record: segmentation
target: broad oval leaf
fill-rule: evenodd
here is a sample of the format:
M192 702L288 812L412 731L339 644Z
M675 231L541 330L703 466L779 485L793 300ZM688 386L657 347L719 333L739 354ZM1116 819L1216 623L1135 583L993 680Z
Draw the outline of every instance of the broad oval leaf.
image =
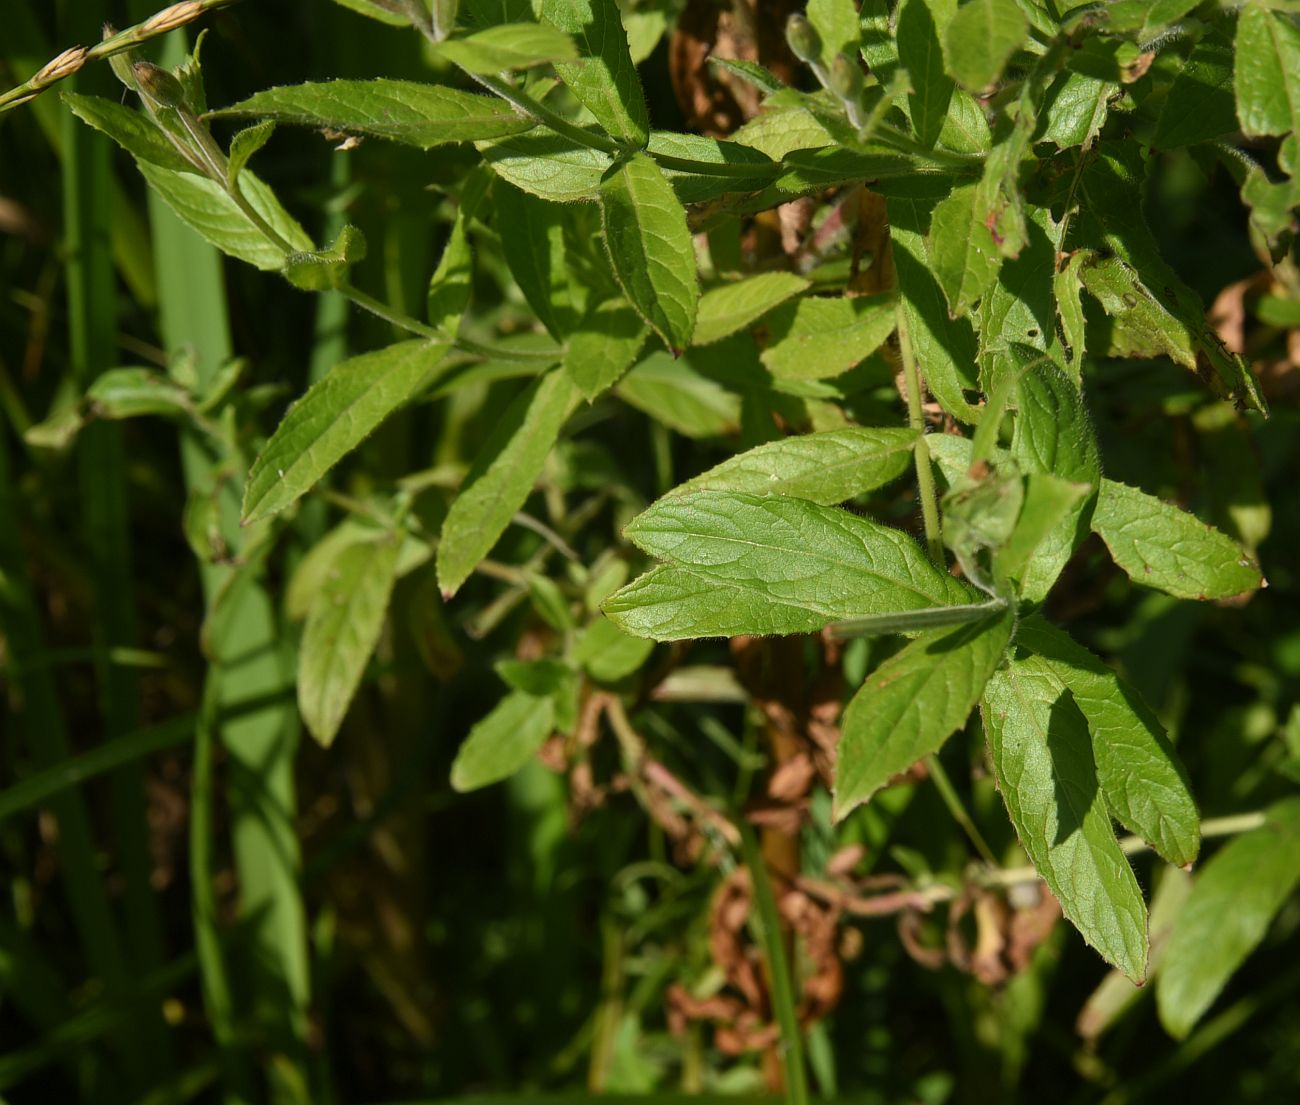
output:
M535 124L500 98L419 82L386 79L364 80L343 79L269 88L235 104L209 114L218 117L254 117L361 136L372 136L426 149L452 143L493 139L528 130Z
M418 340L405 342L343 361L315 384L288 411L250 469L242 510L244 525L266 518L291 505L411 396L446 353L448 345Z
M437 575L445 597L454 594L477 565L486 556L530 494L545 461L578 397L573 385L563 372L552 372L534 382L510 404L474 462L443 524L437 555Z
M761 356L763 364L776 376L786 379L809 380L833 377L849 371L877 349L893 331L895 324L895 300L892 294L854 297L806 297L779 307L767 314L765 327L769 341Z
M895 479L909 467L918 432L904 428L850 427L790 437L762 445L732 457L671 491L670 496L701 490L741 491L759 495L784 495L827 506L837 504Z
M1244 132L1251 136L1277 135L1300 131L1300 27L1282 11L1269 11L1264 5L1247 4L1242 11L1236 34L1236 66L1234 76L1237 114Z
M451 784L456 791L465 792L475 790L506 779L525 766L540 748L554 728L555 706L552 696L538 697L516 690L507 695L490 713L473 726L458 752L451 769Z
M846 708L842 721L835 776L834 817L839 821L896 775L939 749L966 720L1005 653L1015 621L1014 612L1005 608L1000 615L948 631L927 634L914 640L871 673Z
M335 557L322 586L311 603L300 647L298 669L298 699L303 718L314 738L326 748L333 742L380 636L394 583L402 543L394 534L382 539L347 546Z
M608 616L631 634L665 640L690 637L807 633L835 621L931 607L969 604L975 596L972 589L933 566L912 537L844 511L790 498L767 498L739 492L697 491L661 499L631 523L624 532L635 544L655 557L671 562L623 588L602 605Z
M1228 598L1253 591L1264 585L1264 579L1254 558L1225 534L1187 512L1125 484L1103 480L1092 519L1092 527L1105 543L1116 563L1136 582L1180 598L1204 600Z
M1134 691L1097 657L1037 615L1022 622L1017 631L1017 643L1032 652L1036 661L1070 691L1089 726L1098 778L1109 809L1120 824L1146 841L1163 858L1182 867L1195 861L1200 848L1200 819L1183 767L1159 720Z
M1139 984L1145 978L1148 950L1146 909L1135 876L1117 842L1099 783L1086 721L1070 694L1030 660L1015 660L992 676L984 691L983 718L996 780L1018 836L1034 865L1061 904L1064 914L1108 962Z
M721 340L752 324L776 307L810 287L808 280L793 273L773 272L758 274L739 281L710 289L701 295L692 345L706 345Z
M615 274L629 301L674 352L689 345L695 325L699 295L694 248L685 212L659 167L647 154L638 153L612 168L601 181L600 198L604 239Z
M1218 996L1232 975L1263 939L1273 918L1300 881L1300 799L1290 798L1269 808L1265 825L1229 842L1204 865L1174 926L1158 976L1156 991L1158 1012L1166 1029L1178 1039L1186 1035Z
M616 0L542 0L540 15L561 31L573 37L583 57L581 61L557 63L556 71L575 96L594 116L610 135L622 142L636 146L645 145L649 134L649 116L639 78L631 57L627 36Z

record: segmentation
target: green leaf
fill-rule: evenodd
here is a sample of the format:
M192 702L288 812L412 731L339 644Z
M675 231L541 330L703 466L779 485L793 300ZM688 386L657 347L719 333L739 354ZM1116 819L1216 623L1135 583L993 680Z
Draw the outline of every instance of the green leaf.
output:
M1265 584L1257 563L1242 547L1218 530L1200 521L1193 515L1127 485L1105 479L1102 484L1092 519L1092 529L1101 536L1115 561L1135 582L1181 598L1205 600L1228 598L1256 590Z
M1268 10L1263 4L1245 5L1238 22L1236 37L1237 66L1235 76L1236 111L1243 131L1250 136L1278 135L1300 132L1300 26L1284 12Z
M985 222L976 215L979 189L977 184L959 186L933 209L929 234L926 243L933 273L946 297L950 316L955 318L965 315L971 306L985 295L996 280L1003 259Z
M522 70L553 62L577 61L578 50L571 38L554 27L536 23L509 23L486 28L462 38L447 39L434 48L438 54L471 74L489 76L512 70Z
M895 269L909 335L918 364L922 366L927 387L947 413L968 424L978 421L978 412L965 397L965 389L975 385L965 374L976 364L977 341L969 318L954 319L949 316L946 297L928 266L925 255L923 234L930 216L924 199L890 195L887 203Z
M844 711L835 776L833 817L839 821L898 774L937 750L964 724L1005 653L1015 621L1013 612L1005 608L1001 614L951 631L927 634L909 643L870 674Z
M290 255L277 241L268 238L262 226L243 211L218 183L186 172L176 172L145 161L137 161L138 167L147 182L178 217L209 243L225 253L265 271L279 270ZM248 203L294 252L311 252L314 243L281 205L270 188L248 169L240 174L239 187Z
M648 155L639 152L611 169L600 184L600 201L605 242L615 274L630 303L675 352L689 345L695 324L699 294L694 248L684 211L659 167Z
M502 241L510 244L503 252L511 273L533 311L555 338L562 340L577 326L579 314L567 276L567 253L565 239L565 207L541 200L500 179L493 186L492 207L495 226Z
M359 229L350 225L344 225L333 244L328 250L290 254L285 260L283 274L290 283L299 288L317 291L337 288L346 282L351 266L364 259L366 252L366 242Z
M1032 659L1015 660L991 677L984 692L983 719L997 784L1023 847L1059 902L1065 915L1102 957L1139 984L1145 977L1148 953L1146 908L1134 874L1115 838L1098 779L1087 723L1071 696Z
M669 354L661 351L652 354L630 371L617 385L616 392L621 399L678 433L691 438L710 438L738 432L741 410L741 399L691 367L688 356L675 359Z
M291 505L412 395L447 352L448 345L418 340L401 343L344 361L330 371L293 404L253 464L246 485L242 511L244 525L267 518Z
M1080 272L1087 255L1082 250L1071 255L1068 261L1053 277L1053 290L1061 332L1067 347L1069 372L1076 386L1080 384L1083 358L1086 351L1086 321L1081 298L1083 284Z
M474 725L458 752L451 769L451 786L460 793L475 790L510 777L525 766L539 750L554 728L555 706L552 697L535 697L520 691L513 691L500 701L488 715Z
M763 635L814 632L829 623L875 614L970 603L974 591L932 566L912 537L847 512L795 499L722 491L698 491L662 498L625 528L626 536L649 554L672 563L657 569L614 594L602 607L610 618L630 633L660 640L705 636Z
M1184 367L1196 370L1198 348L1195 338L1185 319L1174 313L1149 290L1133 267L1117 257L1100 258L1093 254L1082 257L1078 270L1083 285L1100 304L1112 321L1107 352L1110 356L1144 358L1167 356Z
M304 630L298 663L298 700L303 719L316 741L327 748L333 742L380 636L394 584L401 541L391 534L388 538L347 546L334 558L323 585L312 601Z
M1160 855L1174 865L1188 866L1196 859L1200 845L1200 820L1184 769L1159 720L1137 694L1097 657L1036 615L1021 622L1017 630L1016 644L1029 650L1041 670L1058 680L1059 690L1068 689L1088 724L1098 778L1109 810L1120 823L1147 842Z
M824 59L828 64L837 54L844 53L853 58L857 57L860 33L858 12L854 0L808 0L806 7L806 16L817 31L822 41Z
M266 143L274 132L276 125L271 119L261 123L246 127L237 132L231 140L226 176L228 188L234 189L241 173L249 161Z
M535 124L500 98L425 83L384 79L366 80L341 80L272 87L228 107L209 113L215 117L254 117L360 136L372 136L426 149L452 143L492 139L528 130Z
M824 505L834 505L882 485L900 476L911 465L912 451L919 434L914 430L899 428L849 427L843 429L793 436L765 444L732 457L671 491L670 496L698 490L740 491L758 495L784 495Z
M470 303L473 281L473 259L466 231L466 218L463 211L457 214L437 267L431 277L426 297L427 316L431 327L453 340L459 332L461 320Z
M1237 130L1237 121L1232 92L1233 80L1233 46L1225 34L1213 30L1196 45L1186 63L1175 78L1157 122L1153 142L1156 147L1169 149L1219 138ZM1246 60L1251 56L1243 53L1241 57ZM1300 62L1300 52L1295 59Z
M655 644L651 641L629 635L607 618L600 618L587 627L574 649L572 659L584 667L594 680L601 683L616 683L637 671L647 660Z
M198 173L196 166L186 159L149 117L142 113L105 98L63 91L62 100L76 116L92 127L107 135L140 162L145 161L176 172Z
M1003 545L996 552L994 560L997 578L1015 581L1019 593L1033 601L1045 594L1050 585L1051 566L1034 572L1036 553L1046 544L1050 551L1052 536L1070 525L1070 519L1077 517L1086 500L1095 490L1095 486L1086 483L1068 481L1047 473L1031 472L1024 480L1024 497L1015 527Z
M711 289L701 296L692 344L697 346L711 344L747 327L790 298L808 289L811 284L802 277L788 272L770 272L756 275Z
M925 148L933 147L943 127L955 88L953 81L946 73L939 35L928 3L924 0L906 0L898 9L896 34L899 63L907 70L912 89L908 97L911 120L917 138Z
M542 0L540 15L561 31L572 36L583 56L581 62L557 64L557 73L579 101L589 110L609 134L621 142L642 147L649 137L649 119L643 91L629 51L628 38L615 0Z
M333 0L336 4L391 26L402 27L410 27L410 21L406 16L393 11L374 0Z
M1051 141L1061 149L1076 147L1089 147L1098 135L1108 115L1110 100L1119 93L1119 86L1112 82L1080 73L1069 72L1060 74L1049 89L1040 116L1040 125L1035 141Z
M167 417L191 417L194 412L194 403L189 393L169 378L146 368L117 368L101 373L92 383L85 396L88 413L95 417L117 420L149 415L159 415Z
M1273 918L1300 882L1300 799L1290 798L1269 808L1265 824L1229 842L1204 865L1183 908L1175 920L1156 984L1157 1007L1162 1024L1176 1038L1184 1038L1215 1000L1233 974L1262 941Z
M944 41L948 72L959 82L973 92L981 91L997 81L1007 63L1023 43L1028 30L1026 18L1014 0L971 0L956 11L946 28Z
M577 393L564 372L552 372L535 381L509 405L470 469L458 495L449 510L441 532L437 555L437 576L445 597L453 596L480 561L488 554L528 497L564 423L577 402Z
M648 328L637 313L622 299L605 301L589 312L575 332L570 336L563 364L564 371L586 399L591 400L616 383L634 363L648 336Z
M1023 471L1055 476L1085 486L1087 493L1039 543L1021 578L1022 596L1034 602L1044 598L1086 533L1092 494L1099 485L1101 476L1100 458L1096 438L1082 398L1074 383L1054 364L1044 358L1021 373L1014 390L1018 411L1011 453Z
M768 343L761 356L762 363L776 376L784 379L809 380L838 376L852 369L879 347L893 331L895 323L895 301L892 294L853 297L806 297L776 308L766 318L764 328L768 335Z
M1132 34L1139 44L1146 45L1161 30L1182 18L1199 5L1200 0L1113 0L1104 10L1103 16L1110 29L1119 34Z

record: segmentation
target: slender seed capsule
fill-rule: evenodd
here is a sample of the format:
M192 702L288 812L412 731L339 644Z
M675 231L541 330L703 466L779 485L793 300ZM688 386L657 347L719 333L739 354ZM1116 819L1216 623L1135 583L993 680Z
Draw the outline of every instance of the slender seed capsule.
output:
M839 53L833 61L830 70L831 90L844 101L857 101L864 87L864 77L860 66L845 53Z
M814 63L820 60L822 49L820 37L815 29L803 15L795 13L788 18L786 26L786 39L794 55L805 63Z

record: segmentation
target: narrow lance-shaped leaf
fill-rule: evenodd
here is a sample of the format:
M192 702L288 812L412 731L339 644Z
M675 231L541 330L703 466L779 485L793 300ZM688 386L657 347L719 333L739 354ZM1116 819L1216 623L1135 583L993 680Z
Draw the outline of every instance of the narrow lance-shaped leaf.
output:
M849 371L883 344L895 327L895 300L891 294L854 297L806 297L780 306L766 316L765 326L770 341L761 356L764 365L777 377L796 380L825 379Z
M988 226L976 213L979 186L971 184L955 188L949 197L940 202L933 211L927 245L933 273L945 293L951 317L961 317L987 292L997 278L1002 259Z
M616 593L602 606L608 616L631 634L661 640L706 636L787 634L813 632L830 623L870 615L970 603L978 597L972 589L931 565L912 537L847 512L791 498L766 498L740 492L700 491L662 498L627 527L626 536L651 555L669 561Z
M581 61L557 63L556 71L578 100L587 108L610 135L622 142L636 146L645 145L649 135L649 119L644 95L631 54L619 7L614 0L542 0L541 16L575 40L583 57Z
M1092 520L1092 529L1102 537L1116 563L1136 582L1178 597L1203 600L1229 598L1258 589L1265 583L1257 563L1241 546L1213 527L1202 522L1193 515L1127 485L1105 479L1101 486Z
M444 356L448 345L419 340L401 343L342 362L309 389L303 397L292 405L252 466L244 493L243 520L245 525L269 517L294 503L343 457L363 441L388 415L404 403Z
M928 148L934 145L943 127L955 87L954 83L945 71L939 33L927 0L906 0L898 8L896 36L899 62L907 71L911 86L908 102L913 128L919 141Z
M426 149L452 143L493 139L530 129L535 124L501 99L442 86L400 80L339 80L269 88L230 106L211 113L214 117L252 117L360 136L372 136Z
M1177 1038L1183 1038L1211 1005L1238 968L1264 938L1274 916L1300 882L1300 799L1290 798L1269 808L1265 825L1233 840L1216 853L1198 874L1189 898L1175 922L1158 977L1156 990L1158 1013L1166 1029Z
M682 206L655 161L640 152L613 167L600 182L600 200L604 236L613 269L631 304L675 352L690 344L696 320L699 291L693 243Z
M507 695L492 711L472 728L452 764L451 781L454 790L465 792L481 788L509 777L525 766L540 748L554 728L555 706L552 696L538 697L516 690Z
M507 71L528 69L542 64L577 60L577 50L573 40L555 28L544 24L532 23L510 23L487 28L462 38L447 39L434 47L437 53L470 73L478 75L492 75Z
M1138 983L1145 978L1148 950L1145 906L1135 876L1115 838L1098 780L1087 723L1074 701L1032 656L1014 661L991 677L984 692L983 717L995 777L1022 845L1058 900L1065 915L1107 961Z
M546 459L576 401L576 390L563 372L552 372L530 385L502 415L499 423L476 459L442 526L437 556L438 581L445 595L454 594L495 544L531 492Z
M564 360L564 372L587 399L591 400L618 381L635 361L648 336L648 328L639 315L622 299L614 299L601 304L587 315L570 337Z
M310 607L299 654L298 697L302 716L315 740L328 747L335 738L381 633L395 578L401 541L391 534L388 538L347 546L337 555Z
M1088 723L1098 776L1106 802L1115 818L1170 862L1184 867L1196 859L1200 842L1199 815L1183 768L1159 721L1138 695L1097 657L1037 615L1022 622L1017 632L1017 644L1027 649L1069 691Z
M501 239L511 245L504 252L510 271L533 311L553 336L563 341L577 323L579 314L566 274L566 247L564 237L565 207L538 199L503 180L497 180L493 187L491 208L495 226Z
M674 489L670 496L701 490L726 490L747 492L758 495L784 495L828 506L833 505L880 486L900 476L911 464L913 447L919 435L916 431L904 428L851 427L791 437L768 443L733 457Z
M843 716L835 777L834 800L836 819L841 819L890 780L926 756L938 751L950 736L965 723L1006 650L1014 623L1014 613L1006 609L999 615L951 631L927 634L914 640L871 673L848 706Z

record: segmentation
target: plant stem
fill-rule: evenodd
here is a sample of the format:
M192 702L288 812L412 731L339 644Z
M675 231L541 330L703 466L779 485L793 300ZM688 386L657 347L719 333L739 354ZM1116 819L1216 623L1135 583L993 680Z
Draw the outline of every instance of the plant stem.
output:
M931 560L942 569L944 565L944 555L930 453L924 437L925 425L922 404L922 381L911 343L904 309L901 300L896 304L896 322L899 348L903 366L910 426L920 434L914 446L914 459L927 548Z
M996 866L997 862L989 846L970 817L937 755L932 754L925 759L929 774L950 814L964 831L982 858L992 866Z

